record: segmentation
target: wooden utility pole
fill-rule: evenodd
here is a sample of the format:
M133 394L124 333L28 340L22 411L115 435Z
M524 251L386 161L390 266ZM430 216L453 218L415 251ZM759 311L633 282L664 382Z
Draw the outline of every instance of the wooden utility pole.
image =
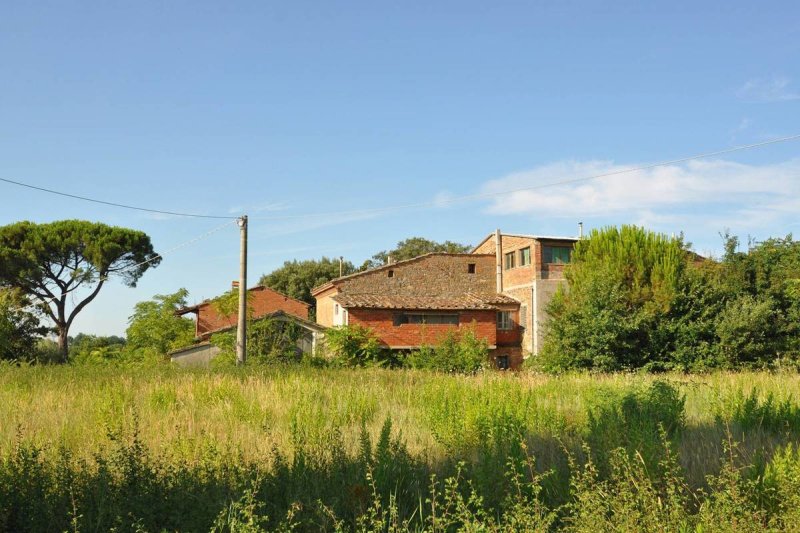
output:
M247 354L247 340L246 331L247 309L247 239L248 217L244 215L237 221L240 228L240 265L239 288L238 323L236 346L236 361L237 365L242 365L246 362Z

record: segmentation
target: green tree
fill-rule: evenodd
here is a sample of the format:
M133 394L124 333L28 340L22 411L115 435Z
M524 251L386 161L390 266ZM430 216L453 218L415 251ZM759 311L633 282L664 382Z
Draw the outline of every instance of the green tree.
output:
M286 261L281 268L262 276L259 281L259 285L264 285L293 298L306 302L312 305L316 303L311 293L312 289L338 277L340 273L340 264L338 259L323 257L318 260ZM357 271L350 261L344 261L342 265L342 273L346 275Z
M40 304L40 309L55 323L62 363L68 360L68 332L75 318L97 295L108 279L118 277L128 286L133 287L148 268L158 265L160 257L154 253L150 238L143 232L79 220L66 220L43 224L22 222L0 227L0 284L20 289L28 296ZM68 303L79 288L90 291L68 311Z
M570 288L557 291L547 310L551 316L540 362L548 369L589 368L608 370L635 368L666 363L675 339L668 329L670 313L678 298L689 256L681 239L675 239L634 226L621 226L592 231L588 238L576 244L572 263L565 273Z
M466 253L471 250L471 246L450 241L438 242L419 237L412 237L399 242L394 249L387 251L386 250L378 252L362 264L361 270L365 270L383 265L387 263L389 257L396 261L411 259L429 253L437 252L456 253Z
M98 336L80 333L70 339L69 361L73 364L108 364L119 365L125 358L126 339L116 336Z
M0 360L35 360L37 339L46 332L46 328L40 327L39 317L29 310L29 302L18 291L7 289L0 289Z
M129 326L126 331L128 350L141 350L155 356L163 356L172 350L186 346L192 343L195 329L193 321L177 316L176 311L186 306L188 293L187 289L181 288L177 292L166 295L156 295L150 300L137 303L134 309L134 313L129 319Z

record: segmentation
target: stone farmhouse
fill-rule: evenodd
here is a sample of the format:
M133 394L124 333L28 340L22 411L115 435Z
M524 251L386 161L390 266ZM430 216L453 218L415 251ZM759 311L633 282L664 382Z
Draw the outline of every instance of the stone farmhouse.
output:
M468 254L433 253L338 278L314 289L312 293L317 302L316 323L328 327L356 324L372 328L382 343L390 349L409 350L436 343L447 331L471 328L489 344L491 357L499 369L518 368L528 354L538 354L542 338L542 328L546 320L545 306L560 284L564 283L563 268L570 260L576 238L510 234L498 231L488 236Z

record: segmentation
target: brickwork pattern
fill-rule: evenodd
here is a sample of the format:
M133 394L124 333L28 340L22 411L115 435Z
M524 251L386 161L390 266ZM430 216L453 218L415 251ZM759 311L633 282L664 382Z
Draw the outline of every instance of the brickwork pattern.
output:
M473 329L478 337L485 339L489 345L497 345L496 312L492 310L485 310L463 311L459 312L459 325L407 324L394 325L394 317L399 311L376 309L356 309L349 309L349 324L369 327L374 331L383 344L391 348L406 347L416 347L435 344L449 331Z
M308 319L309 305L304 302L291 298L266 287L249 288L249 304L253 312L253 318L258 318L280 310L303 319ZM218 313L211 302L205 302L197 306L196 336L201 338L218 329L235 326L238 320L238 311L227 317Z

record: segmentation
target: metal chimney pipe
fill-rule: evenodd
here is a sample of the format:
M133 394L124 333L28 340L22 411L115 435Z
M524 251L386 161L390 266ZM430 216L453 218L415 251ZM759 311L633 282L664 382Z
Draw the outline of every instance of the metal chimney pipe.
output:
M578 233L579 239L583 240L583 222L579 222L578 225Z

